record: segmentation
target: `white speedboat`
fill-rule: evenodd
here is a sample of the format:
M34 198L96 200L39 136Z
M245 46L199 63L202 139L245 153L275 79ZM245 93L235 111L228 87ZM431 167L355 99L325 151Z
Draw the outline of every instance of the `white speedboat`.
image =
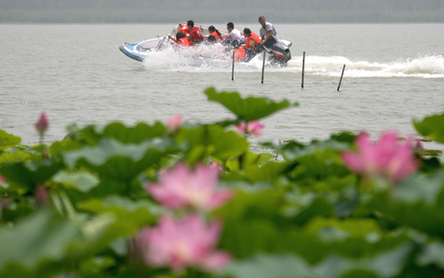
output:
M142 61L146 60L148 56L154 52L162 51L173 48L175 44L170 38L175 36L182 26L187 24L185 23L180 23L174 27L171 33L160 37L148 39L130 43L125 43L118 48L128 57L138 61ZM284 40L280 40L270 49L264 48L267 52L267 59L273 64L285 65L291 58L290 48L292 44L291 42ZM220 48L220 52L215 55L201 55L200 60L210 60L214 59L221 60L221 56L225 56L228 60L232 52L238 46L233 46L224 44L224 47ZM200 45L194 46L191 48L197 49L195 48L211 45L207 40L210 35L209 26L198 24L194 25L199 28L204 38L204 42ZM227 32L220 31L223 39L227 36ZM205 51L199 50L193 53L202 53ZM248 62L250 59L244 59L240 62ZM190 57L187 53L186 57ZM191 52L187 50L188 53Z

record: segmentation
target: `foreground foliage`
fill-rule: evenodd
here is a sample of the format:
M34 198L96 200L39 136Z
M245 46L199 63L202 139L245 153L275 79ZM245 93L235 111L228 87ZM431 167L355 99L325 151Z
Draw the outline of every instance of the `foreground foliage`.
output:
M0 277L265 277L441 277L444 273L444 166L438 157L424 155L420 144L410 138L402 142L397 141L393 133L387 133L376 144L364 134L356 135L346 132L335 134L325 141L316 140L307 144L291 141L278 145L268 141L252 146L248 139L250 135L237 133L236 128L255 134L247 124L298 105L287 101L276 102L265 98L241 98L238 93L218 92L209 87L205 92L209 100L222 104L236 116L236 120L206 124L184 123L177 117L167 123L139 124L131 127L115 122L104 126L70 127L66 138L50 145L22 146L20 138L0 130L0 180L1 208L0 247ZM419 133L440 143L444 143L444 114L413 121ZM42 138L49 123L45 117L35 125Z

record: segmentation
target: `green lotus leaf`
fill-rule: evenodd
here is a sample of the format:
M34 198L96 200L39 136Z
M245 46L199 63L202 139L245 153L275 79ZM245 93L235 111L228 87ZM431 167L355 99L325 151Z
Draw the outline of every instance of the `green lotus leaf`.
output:
M130 127L125 126L123 123L115 122L109 124L103 128L100 128L96 126L89 126L78 132L82 134L84 139L88 142L93 145L97 144L102 138L113 138L122 143L140 143L146 140L150 139L164 135L166 129L164 125L158 122L152 126L145 123L138 123L137 125Z
M320 276L315 275L313 268L304 259L292 254L281 254L275 255L259 254L251 257L245 260L235 262L221 272L221 274L231 277L242 278L268 278L301 277L308 278L312 277L314 278Z
M419 264L423 266L426 265L430 265L430 264L438 266L442 270L444 270L444 243L442 242L435 241L427 244L423 252L419 254L417 260Z
M422 121L417 119L413 119L413 124L415 128L421 135L426 136L435 141L440 143L444 143L444 114L440 114L442 115L435 115L427 117L425 117Z
M124 222L133 227L134 231L143 225L147 225L153 223L157 218L157 217L163 210L148 200L141 200L135 201L124 197L116 196L109 196L102 199L97 198L85 201L78 204L78 208L84 210L98 214L103 213L109 213L113 214L119 224Z
M444 209L444 172L440 172L427 176L415 175L405 180L394 189L389 200L385 204L381 202L375 203L375 208L377 207L384 211L403 225L417 229L431 235L444 237L444 214L442 213Z
M232 112L240 119L247 122L264 118L276 112L286 108L298 106L298 103L291 103L287 100L276 102L268 98L262 97L261 98L255 97L242 98L237 92L222 92L218 93L214 88L209 88L204 91L210 101L218 102L227 109Z
M68 188L74 188L82 192L86 192L98 185L100 181L98 178L90 173L84 171L74 172L60 171L54 176L53 180L58 183L64 184Z
M181 129L176 138L179 143L187 143L190 150L189 152L199 151L200 157L202 159L210 155L221 160L225 160L233 156L240 155L248 150L248 143L246 139L233 131L225 131L222 127L215 125L208 125L189 129L185 128ZM197 157L199 155L195 154L193 155Z
M5 277L11 277L9 271L6 275L3 271L9 268L13 269L20 266L30 271L37 269L41 263L49 261L58 261L62 259L66 256L68 249L75 239L79 238L81 234L79 229L71 222L61 216L53 210L45 208L19 222L13 229L4 226L0 228L0 267L0 276Z
M4 176L8 181L10 183L15 183L22 186L33 188L37 184L45 182L49 179L61 169L64 167L61 161L57 160L46 159L46 160L35 162L19 162L11 164L5 164L0 167L0 174Z
M335 255L331 255L316 266L315 269L317 277L385 277L397 277L401 273L409 258L413 247L410 243L405 243L391 250L381 252L374 257L366 258L346 258Z
M245 169L245 173L248 179L252 183L256 183L262 181L271 181L275 180L284 175L285 172L291 169L293 163L289 162L270 161L261 166L256 166L258 165L247 167Z
M14 146L20 144L21 140L21 138L8 133L3 130L0 130L0 150L9 148Z
M155 142L151 141L146 141L139 144L124 144L112 138L104 138L95 146L91 147L87 146L80 149L64 153L63 157L67 165L72 168L76 166L83 166L102 175L118 180L126 181L134 178L138 174L157 163L164 157L177 151L177 146L168 140L159 141Z
M32 154L28 152L17 150L16 150L12 152L6 152L0 153L0 164L4 164L10 162L14 162L25 161L29 160L32 156Z

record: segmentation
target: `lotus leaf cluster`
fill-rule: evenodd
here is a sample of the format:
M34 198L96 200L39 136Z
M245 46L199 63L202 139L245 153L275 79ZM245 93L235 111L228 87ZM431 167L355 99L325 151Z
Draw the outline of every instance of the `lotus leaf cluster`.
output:
M204 277L227 278L369 277L444 277L444 166L440 150L430 155L414 137L403 141L392 133L383 133L379 139L346 131L331 135L328 139L299 142L290 138L279 143L251 138L261 134L247 126L267 129L260 121L284 109L293 109L299 105L286 100L276 101L262 97L242 97L238 92L221 92L209 87L205 92L209 101L219 103L233 114L230 118L211 123L188 122L185 117L175 115L168 122L140 123L130 126L115 121L104 126L68 126L66 138L50 143L43 141L50 119L46 117L35 126L42 142L36 145L22 145L20 137L0 130L0 277ZM412 120L418 133L429 138L437 145L444 143L444 114Z

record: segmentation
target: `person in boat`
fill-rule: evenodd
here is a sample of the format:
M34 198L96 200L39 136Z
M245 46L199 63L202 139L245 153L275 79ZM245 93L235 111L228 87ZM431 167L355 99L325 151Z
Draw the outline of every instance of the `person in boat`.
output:
M190 31L190 35L189 39L190 45L193 45L199 43L203 41L203 37L201 32L199 28L196 26L194 26L194 21L192 20L188 20L187 22L187 26Z
M244 43L240 46L243 47L245 51L245 56L242 60L247 62L256 55L256 48L259 43L261 40L259 36L248 28L244 28L243 32L245 43Z
M262 27L260 30L260 36L262 40L259 44L261 46L267 46L265 47L271 48L275 43L279 41L278 34L273 24L269 22L267 22L264 16L260 16L258 20Z
M222 40L222 36L218 30L212 25L208 28L211 37L212 35L215 39L215 41L219 41Z
M169 35L169 38L174 41L177 45L182 45L184 47L188 47L190 46L187 38L186 37L185 33L181 31L176 34L176 38L174 38Z
M239 30L238 30L234 28L234 24L232 22L228 22L230 23L227 23L227 30L229 33L227 39L228 44L234 46L234 44L240 45L242 42L242 36Z
M248 28L244 28L243 32L245 39L245 43L240 46L243 46L246 50L246 51L250 53L254 53L256 48L256 45L260 43L261 41L260 37L255 33Z
M244 47L242 46L237 46L239 47L235 47L233 51L234 56L237 61L247 61L246 58L246 52Z
M186 37L190 42L190 38L191 34L190 30L187 25L183 25L182 23L177 24L179 25L179 30L178 28L177 33L182 32L186 35Z

